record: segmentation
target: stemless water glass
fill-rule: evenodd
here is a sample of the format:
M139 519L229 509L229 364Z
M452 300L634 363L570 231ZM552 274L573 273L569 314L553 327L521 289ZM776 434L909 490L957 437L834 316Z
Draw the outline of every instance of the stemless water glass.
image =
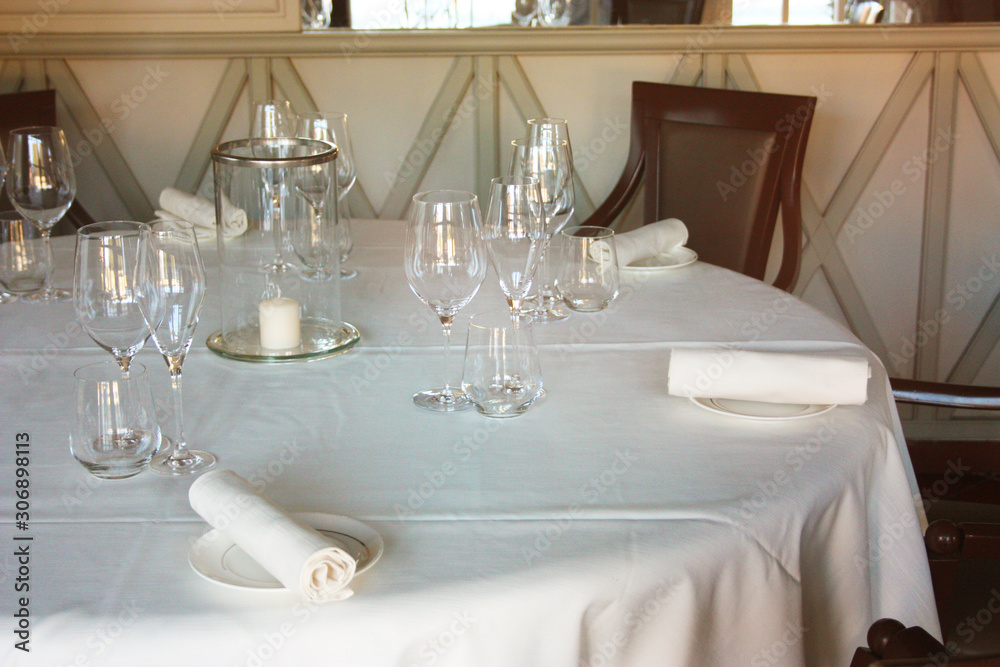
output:
M169 475L183 475L207 470L215 464L217 457L207 452L188 449L183 423L182 379L181 368L191 344L206 291L206 277L193 226L189 223L177 221L159 221L151 224L144 250L140 255L140 278L143 282L142 296L140 306L154 342L166 361L171 380L174 423L174 447L170 452L156 456L150 464L150 469L158 473Z
M448 362L451 330L455 314L473 298L484 280L487 266L486 252L481 237L480 211L476 195L468 192L441 190L415 194L409 214L404 256L406 278L413 292L439 316L445 339L445 352L443 364L444 383L442 387L420 392L413 396L414 403L423 408L445 412L469 408L471 404L461 389L453 387L449 383Z
M552 141L540 134L535 140L519 139L513 140L509 174L538 177L545 217L546 242L539 264L539 302L535 314L535 322L551 322L565 319L569 315L557 308L556 286L549 279L547 247L553 236L565 227L573 212L575 203L572 162L572 158L568 142L560 140Z
M619 290L619 272L613 231L604 227L594 226L580 226L563 230L558 238L562 253L559 284L564 302L573 310L581 312L596 312L604 309L617 297Z
M128 375L131 360L141 349L151 333L139 306L142 285L138 274L139 256L149 235L149 226L143 223L128 221L97 222L80 228L77 233L73 290L73 299L76 318L83 329L96 343L115 357L124 376Z
M351 219L346 197L356 181L357 170L349 132L347 114L338 112L311 112L299 115L296 136L320 140L334 144L338 147L337 159L338 213L337 231L341 252L341 262L345 262L353 246L351 235ZM357 276L357 270L341 268L341 279L348 279Z
M41 237L42 233L34 223L26 219L17 211L0 212L0 285L12 295L27 295L37 292L43 288L49 271L49 256L45 251Z
M115 362L105 361L83 367L74 372L77 408L76 424L70 435L70 449L73 456L92 474L99 478L116 479L129 477L139 473L147 466L161 442L161 434L155 415L153 400L144 366L135 362L128 376L123 376Z
M288 100L266 100L255 103L251 129L251 137L269 139L295 137L296 117ZM272 205L269 211L269 225L273 233L275 248L274 260L266 269L275 274L280 274L290 270L291 266L282 255L290 250L290 244L283 214L282 199L286 185L282 180L280 171L275 169L265 181L267 192L271 199ZM266 158L285 157L283 144L273 144L256 148L263 153L259 157Z
M22 297L29 301L52 302L68 300L71 296L69 290L53 288L51 284L52 262L50 238L52 229L70 207L76 194L76 183L70 151L63 131L59 127L37 126L11 130L8 148L8 172L6 176L7 194L16 210L26 218L33 221L41 231L48 269L45 286L40 291Z
M532 176L505 176L492 179L489 203L482 235L491 261L497 274L500 286L514 315L521 313L524 300L532 285L540 254L545 242L545 229L541 203L541 194L537 178Z
M531 318L520 315L511 316L503 312L488 312L474 315L470 320L463 373L462 388L479 412L488 417L513 417L524 413L538 397L542 383L537 349L534 343Z

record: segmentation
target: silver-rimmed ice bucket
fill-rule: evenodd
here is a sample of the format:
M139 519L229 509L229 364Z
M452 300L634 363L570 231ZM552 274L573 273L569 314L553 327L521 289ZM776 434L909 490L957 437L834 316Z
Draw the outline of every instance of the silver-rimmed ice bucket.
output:
M227 358L260 362L286 362L318 359L345 352L359 341L358 329L341 319L336 167L337 147L327 142L300 138L254 138L222 143L212 149L218 248L220 264L221 328L206 341L210 349Z

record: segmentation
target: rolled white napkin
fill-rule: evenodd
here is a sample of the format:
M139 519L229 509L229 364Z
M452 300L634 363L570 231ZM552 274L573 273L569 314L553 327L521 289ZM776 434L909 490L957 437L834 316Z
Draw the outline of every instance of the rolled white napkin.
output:
M868 359L862 356L827 353L794 353L747 350L718 346L698 348L676 348L671 350L668 375L668 391L671 395L702 398L716 398L781 403L829 405L861 405L867 400L867 386L870 373Z
M670 218L642 226L637 229L613 236L619 265L623 267L635 261L660 255L684 244L688 238L688 231L683 222L675 218ZM598 241L591 245L591 256L597 261L609 261L611 252L605 241Z
M251 557L290 590L298 592L306 599L317 602L346 599L354 593L348 586L356 571L356 562L349 554L334 545L315 529L297 520L256 492L246 480L230 470L218 470L205 473L195 480L188 491L191 507L212 526L225 533Z
M196 225L192 226L199 242L215 241L216 237L216 232L214 227L210 229ZM166 210L161 209L157 209L153 212L156 217L154 221L159 220L184 220L183 217Z
M216 227L216 211L214 203L199 196L186 193L175 188L168 188L161 191L159 199L159 204L162 210L156 213L166 212L170 217L176 217L191 222L194 226L215 231ZM234 206L224 197L221 205L223 209L222 231L224 236L229 237L239 236L246 232L248 225L246 212L242 209Z

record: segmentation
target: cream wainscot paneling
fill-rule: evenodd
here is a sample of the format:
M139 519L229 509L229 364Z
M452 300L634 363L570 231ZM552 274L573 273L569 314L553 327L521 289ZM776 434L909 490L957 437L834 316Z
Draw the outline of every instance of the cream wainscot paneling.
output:
M1000 100L1000 32L995 26L938 28L727 28L705 27L608 29L337 32L286 34L38 35L16 43L0 43L0 90L7 92L52 87L59 93L59 114L79 158L80 200L99 217L148 219L163 186L207 192L210 147L221 140L247 135L252 99L288 97L297 110L342 110L349 114L360 177L349 198L355 217L401 218L414 191L435 187L464 187L485 195L489 179L507 165L509 143L529 116L552 115L570 118L577 168L578 218L586 217L615 184L627 154L631 81L644 80L816 95L819 100L804 167L804 266L795 293L853 329L880 356L892 375L995 384L1000 381ZM951 432L980 435L996 427L984 416L936 410L906 414L910 433ZM618 228L628 228L636 219L628 214Z

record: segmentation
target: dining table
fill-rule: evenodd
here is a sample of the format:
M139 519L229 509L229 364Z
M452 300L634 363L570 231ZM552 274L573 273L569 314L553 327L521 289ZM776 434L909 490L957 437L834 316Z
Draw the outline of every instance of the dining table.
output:
M438 414L413 405L412 393L461 379L466 325L471 314L507 306L492 268L474 299L457 315L447 369L439 320L408 288L403 269L404 220L353 220L354 247L346 262L358 275L340 283L342 317L360 332L360 342L338 356L303 363L265 364L223 358L205 345L220 321L219 255L211 242L202 244L209 291L184 369L185 428L190 446L216 454L219 468L235 471L278 506L357 526L370 549L345 601L314 603L282 587L255 587L226 572L249 566L229 550L207 555L196 547L211 528L189 505L190 476L166 477L148 471L120 481L93 477L72 457L68 443L76 416L73 370L112 357L90 340L75 321L72 302L0 304L0 428L4 451L0 492L5 545L0 550L0 599L5 620L0 664L54 667L98 665L240 666L287 665L544 667L799 665L847 666L873 620L888 616L940 635L912 472L885 368L845 326L794 296L752 278L702 262L678 268L622 269L619 295L606 310L534 326L546 395L515 419L486 418L474 410ZM720 413L667 389L671 350L706 346L728 350L867 356L871 368L866 401L793 418ZM149 342L135 360L146 366L164 435L171 436L169 378L162 357ZM53 239L56 284L72 283L73 237Z

